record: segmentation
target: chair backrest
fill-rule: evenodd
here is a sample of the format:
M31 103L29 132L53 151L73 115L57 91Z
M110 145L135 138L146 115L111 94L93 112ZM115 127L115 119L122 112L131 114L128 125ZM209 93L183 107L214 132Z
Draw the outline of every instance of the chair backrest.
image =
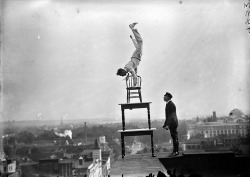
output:
M133 76L131 75L130 74L127 80L126 79L126 84L127 88L129 88L134 87L134 85ZM141 77L139 76L137 76L137 85L135 87L141 87Z

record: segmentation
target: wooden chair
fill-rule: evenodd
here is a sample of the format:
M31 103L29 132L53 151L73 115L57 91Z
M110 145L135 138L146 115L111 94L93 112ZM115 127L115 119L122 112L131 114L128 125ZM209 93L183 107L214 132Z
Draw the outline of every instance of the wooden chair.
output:
M127 77L129 78L127 80L126 78L127 99L127 103L130 103L130 99L133 98L139 98L140 102L142 102L141 89L141 77L139 76L137 76L137 84L138 85L134 86L134 83L132 75L131 75Z

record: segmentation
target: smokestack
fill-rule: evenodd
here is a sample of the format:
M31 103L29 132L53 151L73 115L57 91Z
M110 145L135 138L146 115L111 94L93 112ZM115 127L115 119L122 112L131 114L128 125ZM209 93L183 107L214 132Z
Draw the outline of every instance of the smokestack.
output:
M63 120L61 115L61 127L63 124Z
M38 120L42 120L42 116L41 118L42 114L43 113L38 113L37 117L38 115Z
M87 145L87 129L86 122L84 122L84 129L85 129L84 133L85 141L85 145Z
M3 135L2 137L3 133L3 126L1 123L0 128L0 160L5 158L4 155L3 142Z
M213 122L216 122L216 118L217 120L216 115L216 111L213 111Z

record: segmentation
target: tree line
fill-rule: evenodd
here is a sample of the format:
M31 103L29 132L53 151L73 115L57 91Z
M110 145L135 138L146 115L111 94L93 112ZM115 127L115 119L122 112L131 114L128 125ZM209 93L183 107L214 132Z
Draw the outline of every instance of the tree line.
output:
M21 143L26 145L30 145L36 141L41 141L52 140L60 138L60 137L56 135L54 129L46 130L47 129L36 128L28 128L24 130L17 132L13 132L9 136L4 138L4 145L12 145ZM81 139L85 138L85 132L87 137L88 138L97 138L101 136L105 136L107 142L111 142L115 139L120 139L120 135L117 131L122 129L122 126L119 124L106 124L102 125L87 126L85 130L84 126L71 129L72 133L72 139ZM151 127L158 129L154 133L154 143L160 143L165 142L170 140L170 133L161 127L162 125L153 122ZM186 121L180 120L178 129L179 135L179 139L181 140L183 136L187 134L186 125ZM126 129L137 129L142 128L138 124L132 123L126 123ZM140 136L138 139L144 143L150 142L150 136ZM135 137L127 137L129 138L128 142L132 142ZM9 130L5 131L5 133L10 131Z

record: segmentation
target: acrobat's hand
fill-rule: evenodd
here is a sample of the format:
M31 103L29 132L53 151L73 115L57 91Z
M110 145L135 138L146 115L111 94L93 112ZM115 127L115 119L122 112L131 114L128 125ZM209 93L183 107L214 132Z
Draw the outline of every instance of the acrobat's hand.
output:
M136 87L137 83L137 78L135 77L133 77L133 86Z
M126 82L129 78L130 76L128 73L127 76L125 78Z

